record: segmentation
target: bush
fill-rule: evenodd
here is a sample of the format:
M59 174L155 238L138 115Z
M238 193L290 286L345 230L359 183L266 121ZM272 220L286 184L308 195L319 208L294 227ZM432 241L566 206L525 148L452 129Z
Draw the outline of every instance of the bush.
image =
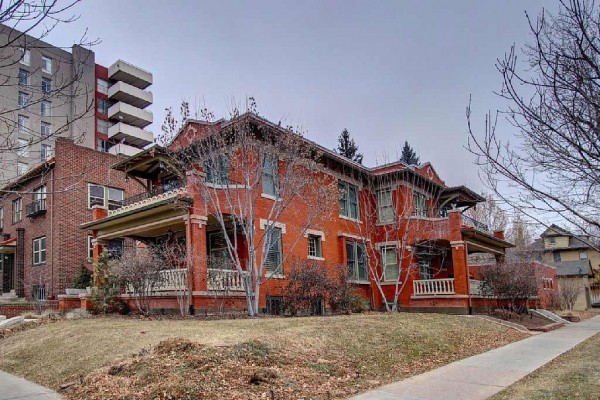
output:
M354 313L360 313L365 312L370 310L370 305L369 301L362 296L359 295L355 293L350 294L349 303L349 309Z
M108 261L108 252L104 251L99 257L95 265L94 275L95 285L92 291L92 300L94 307L94 311L98 313L106 313L113 312L117 298L121 293L117 277L113 274Z
M354 293L354 286L349 281L349 277L348 268L344 265L340 265L335 268L337 274L330 281L328 302L333 312L340 313L349 313L361 309L364 303L360 304L358 298L360 298L366 302L366 301ZM370 306L367 301L367 306L365 310L369 310Z
M92 272L87 268L83 265L81 265L78 274L75 278L72 284L72 288L81 289L85 289L91 286L92 282Z
M309 310L310 314L321 314L316 306L329 296L330 282L325 269L321 263L313 261L306 261L304 262L295 262L288 276L289 280L285 292L284 299L285 307L289 310L292 315L297 315L300 310Z

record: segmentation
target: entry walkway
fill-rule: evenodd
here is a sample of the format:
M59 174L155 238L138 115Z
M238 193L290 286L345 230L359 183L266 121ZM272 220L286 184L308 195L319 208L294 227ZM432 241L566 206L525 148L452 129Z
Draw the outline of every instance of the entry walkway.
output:
M55 392L51 390L5 372L0 371L0 400L59 400L60 396Z
M585 340L600 332L600 315L588 320L571 324L557 330L531 337L442 367L362 394L351 398L357 400L483 400L499 392Z

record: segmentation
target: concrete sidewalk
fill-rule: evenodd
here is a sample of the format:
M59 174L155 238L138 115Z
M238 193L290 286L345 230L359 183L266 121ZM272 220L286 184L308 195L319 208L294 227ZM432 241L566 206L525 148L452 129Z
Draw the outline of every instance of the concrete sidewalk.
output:
M600 332L600 315L585 321L571 324L557 330L531 337L439 368L353 397L354 400L473 400L485 399L499 392L585 340Z
M61 398L57 393L51 390L5 372L0 371L0 400L57 400Z

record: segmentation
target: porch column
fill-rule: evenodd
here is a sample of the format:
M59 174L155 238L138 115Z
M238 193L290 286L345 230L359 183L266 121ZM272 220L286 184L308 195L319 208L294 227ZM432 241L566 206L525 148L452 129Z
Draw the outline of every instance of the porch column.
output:
M207 217L195 214L190 214L186 223L186 250L189 258L188 277L188 285L192 288L192 292L207 291L207 281L208 277L207 262L207 254L206 231L205 227L207 221Z
M98 287L101 282L98 282L97 276L95 273L96 264L98 261L100 256L103 252L108 246L108 241L96 239L95 237L92 239L93 253L93 262L92 266L93 278L93 283L94 287ZM96 237L96 232L94 232L94 236Z
M461 226L462 228L462 216L460 210L456 209L453 209L448 212L449 224L449 238L452 251L452 258L454 274L454 286L456 294L467 295L469 292L467 246L462 237Z

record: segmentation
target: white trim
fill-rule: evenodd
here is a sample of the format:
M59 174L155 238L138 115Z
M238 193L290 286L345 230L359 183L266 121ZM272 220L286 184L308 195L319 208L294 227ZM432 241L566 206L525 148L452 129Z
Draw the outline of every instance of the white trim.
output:
M275 201L279 201L279 202L283 201L283 199L279 197L274 196L269 194L263 193L261 193L261 197L264 198L269 199Z
M264 219L260 219L259 222L259 226L261 230L265 230L265 225L269 225L273 227L281 229L283 235L284 234L286 233L286 224L278 222L271 221Z
M341 214L339 214L339 218L345 220L361 224L364 223L359 219L355 219L348 217L345 216Z
M308 238L309 235L320 236L322 241L325 241L325 233L322 231L311 229L306 229L306 230L303 237Z
M219 189L249 189L249 187L245 185L237 184L217 184L205 182L204 186L208 188Z
M395 246L396 248L400 248L401 246L401 242L399 241L387 241L385 242L378 242L376 243L376 247L388 247Z
M357 280L348 280L349 283L358 284L369 284L371 283L367 280L365 281Z
M357 235L349 234L351 233L340 232L339 234L338 232L338 237L344 237L352 239L361 241L365 241L369 242L372 241L368 238L362 237Z
M312 256L308 255L307 258L307 259L319 261L323 261L326 259L323 257Z

